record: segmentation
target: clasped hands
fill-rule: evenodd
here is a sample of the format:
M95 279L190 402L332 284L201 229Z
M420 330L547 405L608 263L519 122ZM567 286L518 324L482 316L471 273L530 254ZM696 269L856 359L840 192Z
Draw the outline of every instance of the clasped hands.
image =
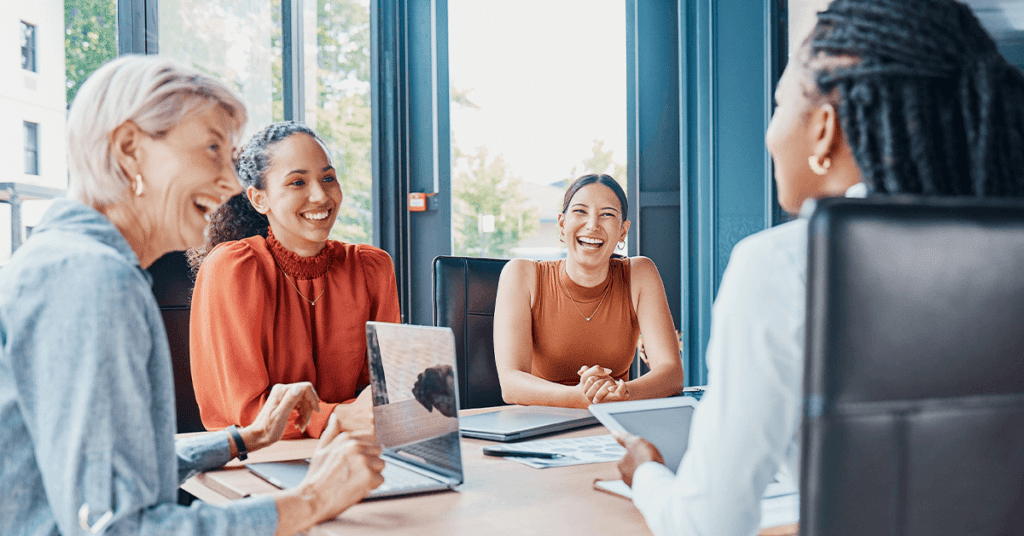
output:
M582 366L577 372L580 377L580 381L577 387L582 397L589 403L611 402L629 400L630 396L628 385L623 380L616 380L610 375L613 370L599 366Z

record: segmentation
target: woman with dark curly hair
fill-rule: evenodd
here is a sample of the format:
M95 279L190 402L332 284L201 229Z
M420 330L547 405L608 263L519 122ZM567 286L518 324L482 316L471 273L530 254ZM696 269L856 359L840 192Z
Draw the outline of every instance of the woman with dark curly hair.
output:
M400 317L393 263L387 253L370 245L341 243L328 239L342 202L342 193L326 147L310 128L295 122L275 123L254 135L242 151L236 168L244 190L211 216L211 224L204 247L190 252L190 263L197 274L191 316L191 368L203 424L210 430L248 423L258 414L274 384L310 381L321 398L319 413L313 415L304 434L318 438L334 413L344 430L373 429L372 406L368 388L358 399L355 395L368 384L365 321L400 322ZM290 426L284 437L302 437L303 432Z

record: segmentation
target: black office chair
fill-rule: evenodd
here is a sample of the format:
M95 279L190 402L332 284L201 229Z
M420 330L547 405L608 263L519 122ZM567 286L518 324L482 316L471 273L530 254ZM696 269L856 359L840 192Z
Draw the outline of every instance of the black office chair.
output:
M967 199L838 199L821 202L810 223L805 379L805 415L802 430L801 535L1001 535L1024 532L1024 204L1013 201L984 202Z
M501 271L508 260L479 258L440 256L433 260L433 325L450 327L455 333L460 403L460 409L465 409L506 405L503 401L494 358L493 339L493 318L498 281Z
M176 402L177 428L178 433L205 431L201 420L193 386L190 365L189 336L191 295L193 284L184 252L172 252L162 257L149 267L149 271L153 277L153 290L161 311L170 347L173 367Z

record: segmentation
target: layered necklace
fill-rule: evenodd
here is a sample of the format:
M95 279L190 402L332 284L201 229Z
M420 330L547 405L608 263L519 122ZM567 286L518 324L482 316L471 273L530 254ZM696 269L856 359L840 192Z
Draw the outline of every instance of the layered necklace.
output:
M564 291L572 303L579 314L589 323L597 313L611 289L612 285L611 282L608 283L606 289L601 298L601 299L590 316L586 316L580 309L574 298L573 298L560 274L558 278ZM564 273L566 278L569 278L563 262L562 271Z

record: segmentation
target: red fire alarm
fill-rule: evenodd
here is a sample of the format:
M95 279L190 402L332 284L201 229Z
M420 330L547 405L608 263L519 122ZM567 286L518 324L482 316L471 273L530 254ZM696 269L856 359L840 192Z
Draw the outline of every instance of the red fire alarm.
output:
M427 198L436 195L436 193L413 192L408 194L407 208L411 212L422 212L427 210Z

